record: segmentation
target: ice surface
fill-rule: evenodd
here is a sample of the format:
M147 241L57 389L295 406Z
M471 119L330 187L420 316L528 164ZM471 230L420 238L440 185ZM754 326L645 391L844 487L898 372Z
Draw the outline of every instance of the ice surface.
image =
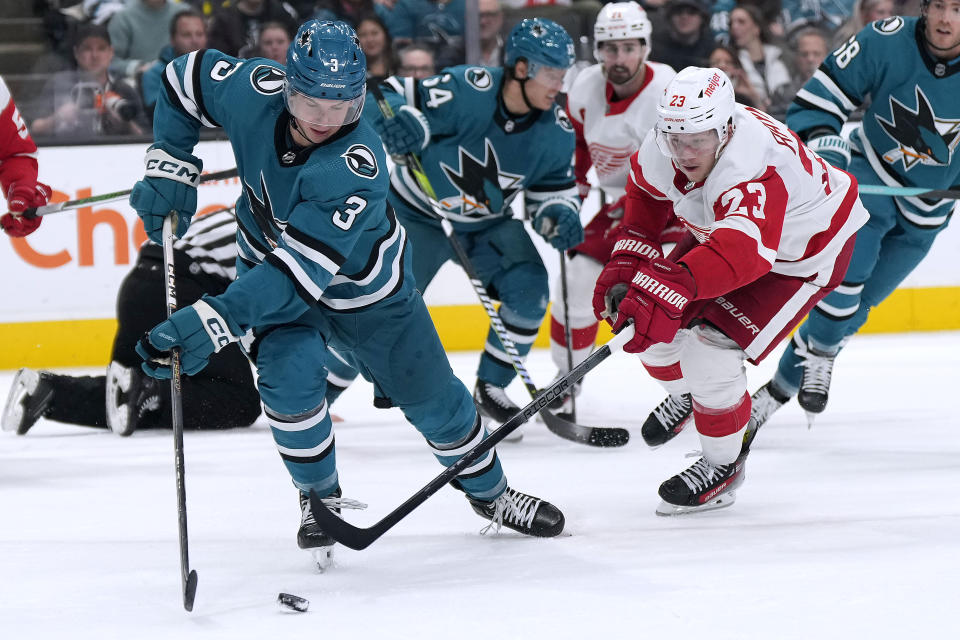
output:
M923 639L957 637L955 608L960 596L960 422L955 408L960 375L960 332L901 336L857 336L837 361L829 407L809 431L802 410L791 401L758 434L737 503L729 509L681 518L655 517L658 483L693 462L683 456L698 445L690 431L655 452L645 449L638 428L663 394L631 356L617 354L589 376L578 404L582 422L631 427L634 441L621 450L598 450L560 440L538 423L528 425L523 442L498 448L512 486L556 502L567 514L567 536L549 541L477 534L484 524L455 490L443 490L364 552L338 549L335 568L316 574L310 555L296 548L297 498L263 420L249 430L185 434L191 565L200 575L194 613L181 609L172 437L168 431L139 432L124 440L107 432L40 421L27 436L0 433L0 638L134 639L247 638L401 639L520 638L530 639L603 638ZM420 437L395 410L372 409L370 386L357 383L333 407L347 421L336 426L343 494L371 504L367 511L347 514L356 523L369 524L383 516L441 470ZM313 604L305 615L285 615L275 604L280 591L302 595ZM528 363L534 380L546 384L555 373L546 351L536 351ZM455 353L453 367L472 386L477 356ZM777 356L759 368L747 367L752 391L768 379ZM0 399L5 398L12 371L0 373ZM525 395L517 383L510 390L518 402Z

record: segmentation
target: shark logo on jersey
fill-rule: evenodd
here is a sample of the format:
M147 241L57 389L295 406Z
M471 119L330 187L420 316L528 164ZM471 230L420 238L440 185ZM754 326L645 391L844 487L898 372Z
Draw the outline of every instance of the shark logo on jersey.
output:
M354 144L340 157L344 158L349 169L353 173L361 177L368 179L372 179L378 175L378 167L375 155L369 148L361 144Z
M944 166L950 163L952 154L960 140L960 120L950 120L936 117L927 98L918 85L916 91L917 106L915 110L904 105L892 96L889 98L892 117L889 121L877 115L877 120L886 133L897 143L897 147L885 153L882 158L891 165L901 160L905 170L909 170L918 164L933 166Z
M554 109L556 122L560 127L566 131L570 132L574 131L571 120L563 108L556 105Z
M477 89L483 91L490 89L493 85L492 77L487 70L482 67L471 67L466 70L464 76L468 83Z
M514 195L521 189L524 176L501 171L498 157L491 142L485 138L485 155L483 162L472 155L462 147L459 147L459 171L441 163L441 167L452 184L458 188L461 193L460 198L444 198L441 204L445 209L454 210L459 205L461 214L475 219L491 213L499 213L505 209Z
M873 24L873 29L879 33L889 35L897 32L903 27L904 23L903 18L899 16L893 16L876 21Z
M281 70L269 65L259 65L250 73L250 80L253 87L257 92L266 95L270 95L278 93L282 91L285 78L285 73Z
M253 187L243 180L244 191L250 204L250 208L253 218L263 237L272 248L276 248L277 244L276 240L280 236L287 223L282 223L275 218L269 194L262 172L260 178L260 190L263 195L261 200Z

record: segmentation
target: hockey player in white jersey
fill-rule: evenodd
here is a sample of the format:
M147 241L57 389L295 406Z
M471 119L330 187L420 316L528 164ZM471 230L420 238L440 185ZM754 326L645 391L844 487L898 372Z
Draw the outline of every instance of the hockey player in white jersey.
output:
M566 271L567 296L563 295L563 282L557 277L552 288L551 329L551 355L561 377L569 370L566 335L568 330L571 338L572 364L576 365L588 356L595 342L598 328L590 300L595 282L609 256L624 207L623 200L630 159L656 121L656 106L663 89L676 73L665 64L648 62L652 27L646 13L635 1L607 4L601 9L594 26L595 56L598 62L578 75L568 95L568 112L576 134L575 174L580 197L585 200L590 191L587 174L592 165L605 201L585 229L584 241L572 249ZM568 397L551 406L563 413L571 411Z
M617 332L632 320L637 334L623 349L638 353L647 370L673 396L689 393L703 457L661 485L659 514L668 515L729 506L744 477L744 465L755 433L743 360L758 364L842 278L851 257L856 231L867 221L867 212L859 201L855 180L810 151L786 126L761 111L735 103L731 80L719 69L687 67L673 79L660 99L656 126L631 161L625 213L613 254L597 281L593 304L597 317L606 317ZM688 251L664 260L657 238L671 213L675 213L698 242Z

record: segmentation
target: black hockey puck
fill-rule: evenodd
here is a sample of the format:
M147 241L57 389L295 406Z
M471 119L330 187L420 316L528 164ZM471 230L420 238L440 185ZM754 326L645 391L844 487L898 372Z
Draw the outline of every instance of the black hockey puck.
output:
M282 609L298 612L307 612L309 605L309 601L306 599L292 594L282 593L278 593L277 602Z

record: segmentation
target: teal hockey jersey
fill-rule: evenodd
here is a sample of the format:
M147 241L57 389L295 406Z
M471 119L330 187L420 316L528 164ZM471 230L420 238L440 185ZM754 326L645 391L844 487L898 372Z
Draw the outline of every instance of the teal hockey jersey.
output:
M851 148L863 154L883 183L892 186L915 186L933 189L957 188L960 183L960 159L955 152L960 138L960 59L942 61L930 55L925 45L922 23L918 18L895 16L870 24L832 53L798 93L787 114L787 125L805 140L807 132L824 126L838 133L850 114L869 98L870 104L861 123L851 134ZM945 221L953 208L953 202L899 197L895 199L902 214L915 225L937 227Z
M525 206L531 219L546 204L561 204L579 212L580 202L576 191L572 163L575 141L573 128L566 113L558 105L547 111L533 111L519 118L507 113L500 97L504 71L500 68L456 66L444 70L441 74L422 80L393 77L383 83L383 94L395 112L403 103L419 109L429 122L431 136L429 144L421 154L421 161L445 215L457 231L477 231L511 215L510 204L521 192L525 193ZM391 202L433 218L431 206L408 169L402 166L391 175ZM364 107L364 118L383 119L375 100L370 99Z
M272 61L260 58L241 60L214 50L202 50L175 59L167 66L155 116L155 139L188 152L196 145L201 126L222 126L230 139L244 191L237 201L239 277L222 297L234 318L245 327L292 321L316 303L333 311L349 312L367 307L396 293L404 283L405 232L386 200L389 182L385 155L378 134L362 119L343 128L323 143L307 148L293 146L283 95L284 67Z

